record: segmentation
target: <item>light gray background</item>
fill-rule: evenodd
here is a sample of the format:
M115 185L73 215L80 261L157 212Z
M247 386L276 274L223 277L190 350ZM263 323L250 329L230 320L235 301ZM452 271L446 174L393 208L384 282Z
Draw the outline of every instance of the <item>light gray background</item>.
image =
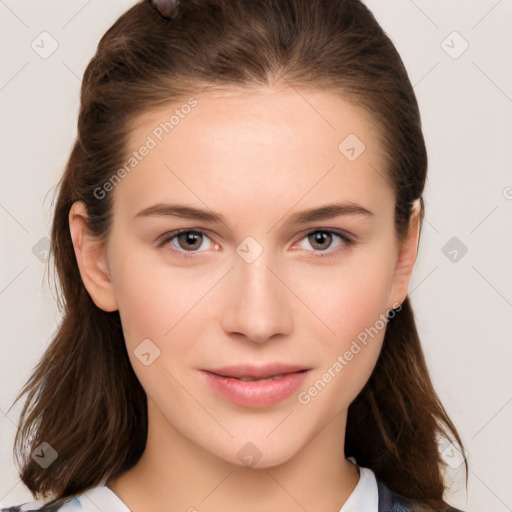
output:
M512 394L512 276L510 268L512 252L512 51L512 0L367 0L367 4L395 43L407 67L419 101L429 155L429 176L425 192L426 210L419 255L409 291L434 384L447 411L458 428L469 454L469 489L467 500L460 468L451 469L447 475L455 490L446 499L467 512L512 512L511 460ZM0 29L2 64L0 69L1 147L0 226L1 230L0 309L2 332L0 366L0 504L5 506L33 499L21 482L12 463L12 445L19 406L5 413L48 343L60 318L44 273L44 240L49 233L54 187L65 165L75 134L81 76L101 36L122 12L134 3L130 0L58 0L44 1L0 0ZM39 51L51 49L49 36L39 35L46 30L59 44L53 55L43 59L30 45L39 45ZM440 446L455 467L457 451ZM444 247L455 236L455 246ZM467 246L467 253L462 255L460 244ZM467 40L469 47L458 57Z

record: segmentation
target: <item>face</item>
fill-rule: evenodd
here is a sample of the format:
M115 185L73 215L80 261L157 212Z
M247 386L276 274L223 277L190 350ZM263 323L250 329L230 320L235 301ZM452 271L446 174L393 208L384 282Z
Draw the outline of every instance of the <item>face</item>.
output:
M246 455L259 458L258 467L277 465L291 458L336 420L343 416L370 376L379 355L386 326L385 313L405 299L407 284L398 281L397 265L400 251L394 228L394 192L384 180L383 156L371 116L334 95L318 91L289 92L264 89L254 92L196 96L192 108L169 107L139 118L129 140L130 151L146 154L108 193L114 194L113 225L104 253L109 272L109 285L87 287L98 305L110 293L112 309L119 309L132 366L148 397L149 422L159 434L180 437L227 461L240 465ZM286 377L264 382L214 376L204 370L243 377L261 369L260 377L291 372ZM168 133L162 127L177 108L182 113Z

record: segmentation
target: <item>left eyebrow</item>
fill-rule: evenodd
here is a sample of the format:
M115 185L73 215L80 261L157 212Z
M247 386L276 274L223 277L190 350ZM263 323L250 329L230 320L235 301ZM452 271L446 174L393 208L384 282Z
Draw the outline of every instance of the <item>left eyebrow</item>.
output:
M306 224L306 223L334 218L338 216L360 216L370 218L376 217L374 213L360 205L352 202L347 202L345 203L334 203L323 206L302 211L294 214L286 220L286 225Z
M316 221L325 220L339 216L361 216L369 218L373 218L375 214L369 210L358 204L351 202L345 203L334 203L294 213L285 222L286 225L298 225ZM158 216L157 217L167 216L188 219L210 223L220 223L228 225L227 219L221 214L213 211L186 205L158 203L142 210L137 213L134 218Z

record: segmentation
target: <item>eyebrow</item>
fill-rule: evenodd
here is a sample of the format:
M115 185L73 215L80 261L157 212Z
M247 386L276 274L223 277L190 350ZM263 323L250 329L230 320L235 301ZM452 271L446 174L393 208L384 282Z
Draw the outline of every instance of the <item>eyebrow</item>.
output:
M194 220L209 223L219 223L227 225L227 219L222 214L205 209L179 204L169 204L159 203L139 211L133 219L151 217L173 217ZM361 216L369 218L373 218L375 214L369 210L358 204L351 202L345 203L334 203L297 212L290 216L286 221L286 225L293 225L304 224L310 222L324 220L344 215Z

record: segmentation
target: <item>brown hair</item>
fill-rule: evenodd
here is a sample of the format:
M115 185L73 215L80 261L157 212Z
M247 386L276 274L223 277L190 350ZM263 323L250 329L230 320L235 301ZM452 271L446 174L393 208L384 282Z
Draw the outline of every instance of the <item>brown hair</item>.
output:
M83 201L88 209L90 230L101 240L108 236L112 216L112 193L99 200L96 192L126 160L126 142L134 123L140 115L207 90L244 90L266 86L289 86L330 91L371 113L376 123L376 131L386 151L385 175L396 194L395 219L398 236L407 235L413 201L421 197L421 222L424 215L423 193L427 168L427 158L418 105L403 62L392 43L368 9L358 0L185 0L174 18L164 22L146 1L139 2L122 15L103 36L83 78L77 137L59 185L51 235L51 253L61 290L60 307L63 317L54 338L15 401L27 394L14 443L21 479L37 498L50 496L58 501L102 483L135 465L144 450L147 432L146 396L130 365L118 312L104 312L93 303L81 280L70 235L68 215L74 201ZM408 296L387 327L382 350L369 381L349 408L344 455L354 457L359 465L371 468L382 482L426 510L445 511L443 465L437 442L438 434L463 443L434 390L424 358ZM31 457L31 451L46 441L58 452L58 459L44 471Z

